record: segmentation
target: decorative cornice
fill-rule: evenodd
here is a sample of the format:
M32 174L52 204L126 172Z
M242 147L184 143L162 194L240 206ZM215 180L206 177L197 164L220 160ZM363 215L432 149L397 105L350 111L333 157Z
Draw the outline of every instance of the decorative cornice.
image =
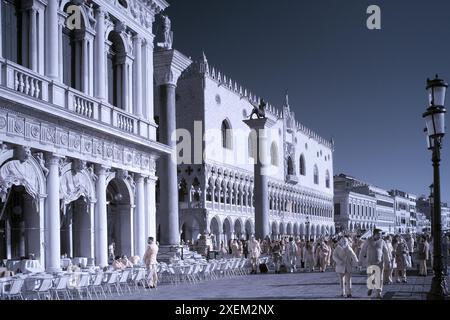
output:
M177 82L183 71L187 69L192 62L192 60L188 58L177 50L171 49L173 50L160 50L154 52L154 75L157 86L170 84L171 85L177 85Z
M154 16L165 10L169 5L166 1L162 0L128 0L126 8L120 4L117 0L112 0L108 1L102 0L92 0L105 10L113 15L116 19L121 20L125 19L140 27L141 28L151 32L154 20Z
M155 155L138 150L125 144L122 144L83 132L66 128L60 125L55 124L0 108L0 138L2 141L26 145L39 150L48 151L58 150L58 154L62 156L74 157L89 162L114 166L118 168L126 168L133 171L148 174L154 172L154 163Z

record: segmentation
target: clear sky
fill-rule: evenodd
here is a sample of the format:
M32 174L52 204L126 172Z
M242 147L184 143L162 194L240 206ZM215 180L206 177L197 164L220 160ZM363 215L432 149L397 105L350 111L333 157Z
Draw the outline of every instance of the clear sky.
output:
M300 122L327 138L335 139L334 174L345 173L387 189L395 188L419 195L429 193L428 187L432 182L431 154L426 148L422 115L426 108L427 98L425 88L426 78L437 74L450 82L450 0L276 0L168 0L171 6L165 11L171 17L174 34L174 47L196 60L204 49L209 62L237 82L276 106L281 107L285 90L289 90L290 104ZM450 201L450 132L444 140L441 168L442 201ZM367 30L367 7L373 3L381 7L381 30ZM450 117L447 113L446 118L448 124Z

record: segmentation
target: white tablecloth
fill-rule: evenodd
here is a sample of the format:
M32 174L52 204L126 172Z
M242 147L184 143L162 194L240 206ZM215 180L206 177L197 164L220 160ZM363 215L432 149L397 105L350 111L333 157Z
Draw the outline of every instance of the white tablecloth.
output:
M71 259L67 258L62 258L60 259L61 263L60 261L61 265L61 268L65 268L64 269L68 267L72 262L71 263Z
M20 268L20 260L7 260L6 264L6 268L10 271L16 272L16 270Z
M33 273L44 272L44 268L43 268L38 260L22 260L20 263L20 269L21 269L23 273Z

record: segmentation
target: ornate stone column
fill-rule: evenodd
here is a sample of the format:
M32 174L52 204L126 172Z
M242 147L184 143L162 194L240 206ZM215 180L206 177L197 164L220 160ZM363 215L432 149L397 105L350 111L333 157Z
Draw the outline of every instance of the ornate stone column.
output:
M252 130L255 130L257 138L257 158L254 165L254 186L255 208L255 237L258 239L263 239L270 234L269 217L269 210L268 175L270 162L267 161L267 129L273 126L275 122L274 120L267 118L260 118L256 119L243 120Z
M95 216L94 220L95 228L95 265L102 267L108 266L108 249L107 222L107 214L106 191L107 186L106 179L109 168L100 165L96 167L96 173L97 177L96 186L96 193L97 199Z
M143 119L143 114L142 99L143 95L142 88L142 78L143 73L142 66L142 38L138 35L133 38L134 42L134 51L135 57L133 66L134 70L133 74L134 78L134 92L133 96L134 104L134 114L139 117Z
M2 32L0 32L0 57L3 57L2 42ZM2 6L0 2L0 27L2 24Z
M145 177L139 174L135 174L136 190L136 203L134 223L134 254L139 256L142 258L145 252L146 248L145 222L145 194L144 181Z
M60 31L58 20L58 1L49 1L47 5L46 16L46 36L47 44L46 48L47 52L46 57L46 75L50 78L54 80L59 80L59 29Z
M147 211L146 214L146 235L149 237L154 237L156 240L156 198L155 200L156 192L156 183L157 179L155 176L151 176L146 179L146 203L145 207Z
M38 29L37 24L37 9L33 8L31 8L29 12L30 13L29 28L29 35L30 39L29 48L29 66L33 71L38 72L38 61L37 38L37 33Z
M166 259L175 253L179 248L180 237L179 236L179 217L177 193L178 195L177 178L176 144L171 135L175 134L176 126L176 105L175 92L177 81L181 74L192 62L192 61L177 51L173 50L159 50L154 53L155 79L156 83L160 91L160 121L159 125L160 135L160 142L169 146L172 150L171 154L162 155L159 161L160 197L161 243L162 246L160 250L162 259Z
M98 99L103 100L107 100L106 89L105 85L107 76L105 71L106 67L106 61L105 38L105 14L104 9L100 8L96 10L96 18L97 22L96 25L95 50L95 89L95 95Z
M45 226L46 232L45 236L46 242L45 249L45 267L46 271L51 272L59 271L61 267L60 266L60 201L59 193L60 181L59 164L62 157L52 154L48 154L46 164L49 171L47 178L47 198L45 202Z
M154 73L153 64L153 37L143 39L143 53L142 57L143 77L142 82L143 80L143 111L145 115L145 119L150 122L149 132L149 136L150 140L156 140L156 126L154 118L154 94L153 71Z

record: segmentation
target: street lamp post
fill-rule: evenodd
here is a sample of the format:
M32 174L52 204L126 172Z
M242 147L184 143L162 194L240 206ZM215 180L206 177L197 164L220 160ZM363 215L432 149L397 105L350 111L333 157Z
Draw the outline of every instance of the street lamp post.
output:
M430 220L431 224L430 229L431 236L435 235L434 234L433 227L433 211L434 193L434 185L432 184L429 186L430 190L430 197L429 201L430 207Z
M427 79L427 88L429 99L429 106L423 116L426 123L426 130L428 138L428 149L432 151L432 159L434 172L433 208L432 220L433 230L433 249L434 261L433 268L434 274L430 291L427 296L427 299L444 299L448 294L448 289L443 267L441 225L440 171L439 173L441 143L445 133L445 120L444 116L446 111L444 106L446 90L449 85L437 76L434 80Z

